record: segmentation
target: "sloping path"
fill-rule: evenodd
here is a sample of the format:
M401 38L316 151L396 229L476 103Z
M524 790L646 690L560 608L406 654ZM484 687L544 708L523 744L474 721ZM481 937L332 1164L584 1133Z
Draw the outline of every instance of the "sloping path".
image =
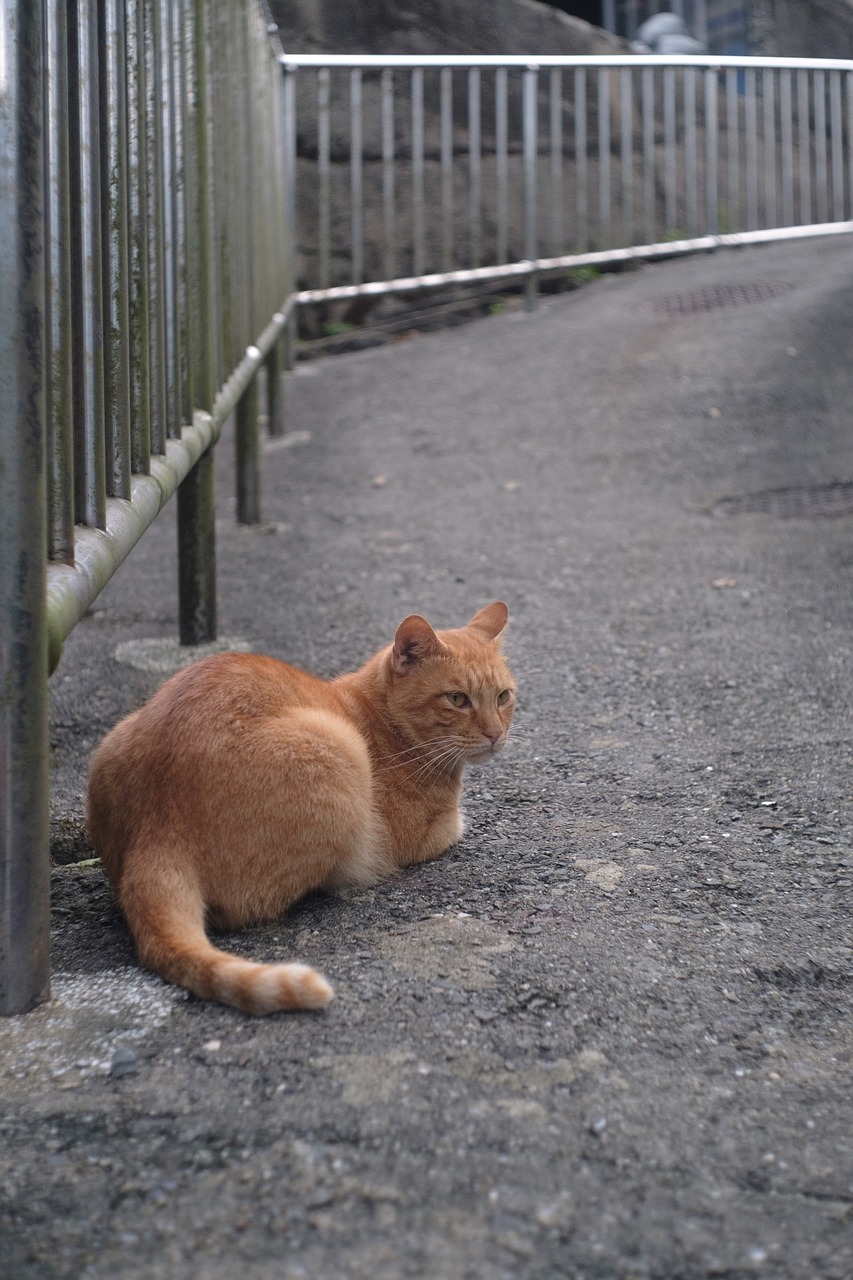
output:
M0 1026L0 1273L9 1280L279 1280L356 1278L446 1280L849 1279L853 1271L852 915L853 517L814 514L843 506L853 474L850 240L838 239L650 266L468 327L302 367L290 382L290 438L265 448L263 527L234 528L223 449L219 544L222 634L327 675L361 662L410 610L454 626L497 596L509 601L521 702L515 748L468 779L468 834L446 858L351 899L312 898L287 919L228 940L243 955L305 959L330 976L340 996L323 1015L256 1020L190 1000L136 971L122 922L97 867L56 870L55 999L41 1011ZM156 686L176 628L172 516L153 529L71 641L52 686L56 849L73 856L88 754L101 734ZM720 499L797 488L799 497L759 497L757 514Z

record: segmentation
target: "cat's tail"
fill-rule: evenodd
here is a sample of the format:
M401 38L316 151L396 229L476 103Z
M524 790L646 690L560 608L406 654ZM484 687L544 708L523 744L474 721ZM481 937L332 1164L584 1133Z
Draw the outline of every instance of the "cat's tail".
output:
M263 1015L279 1011L322 1008L335 996L332 988L321 974L300 963L264 964L245 960L218 949L209 940L204 929L204 903L200 892L188 877L171 869L166 875L160 867L156 878L123 875L119 890L120 901L137 946L140 963L168 981L185 988L202 999L216 1000L252 1015Z

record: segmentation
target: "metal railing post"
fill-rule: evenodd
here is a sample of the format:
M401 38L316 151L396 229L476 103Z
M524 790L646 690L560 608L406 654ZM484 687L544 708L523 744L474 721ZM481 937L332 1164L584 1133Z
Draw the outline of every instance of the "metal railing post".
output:
M192 8L187 13L193 35L188 70L193 89L190 128L192 135L192 158L188 168L188 241L192 246L191 306L193 319L193 387L196 410L211 412L216 392L213 334L213 288L208 81L209 14L203 0L191 0ZM217 638L214 471L212 450L207 449L178 489L179 627L180 644L202 644Z
M550 181L550 230L551 252L555 256L563 251L564 237L563 144L563 105L562 72L561 68L552 68L549 83L549 139L550 161L549 171Z
M318 229L318 274L322 288L330 285L331 222L330 87L330 71L321 68L317 75L317 106L318 198L319 206Z
M104 27L101 38L101 115L109 123L101 156L102 237L105 335L105 434L107 491L110 497L129 498L131 491L129 292L127 156L127 62L124 0L108 0L103 9Z
M286 428L286 391L283 355L283 339L273 344L266 359L268 434L271 438L284 435Z
M633 97L633 68L621 68L619 80L620 148L621 170L621 244L631 244L634 239L634 167L633 144L634 108Z
M479 68L470 68L468 75L468 184L469 255L472 266L477 267L481 266L482 174L481 103L481 78Z
M161 29L163 42L162 57L163 95L161 106L162 113L164 172L164 253L167 362L166 417L167 435L172 438L179 437L181 430L181 338L179 320L180 305L178 280L179 276L180 132L179 124L178 47L176 28L177 8L170 0L159 0Z
M587 71L585 67L576 67L574 77L574 97L575 119L574 141L575 155L575 183L576 191L575 206L576 226L575 245L576 251L583 251L589 248L589 171L588 152Z
M600 68L597 77L598 146L597 147L598 177L598 230L597 238L602 247L610 245L612 240L611 123L611 70L607 68Z
M147 218L149 241L149 327L148 331L152 454L164 454L167 434L167 367L166 344L165 247L165 201L163 151L164 144L162 110L162 42L158 0L143 0L145 35L144 54L146 66L145 76L147 131Z
M508 254L508 239L509 217L508 200L509 188L508 147L508 75L506 67L498 67L495 72L495 156L496 208L495 212L496 224L496 260L500 265L507 261Z
M283 231L287 244L287 293L295 292L296 279L297 225L297 204L296 199L297 177L296 98L296 68L286 63L282 69L283 81L281 101L282 105L282 118L285 227ZM296 307L288 315L284 341L284 366L289 371L295 367L296 357Z
M683 77L684 158L686 197L686 229L688 236L700 235L699 220L699 198L698 194L699 166L697 152L696 72L693 66L684 68Z
M351 276L353 283L361 283L364 277L364 222L363 211L364 189L363 126L363 84L361 70L355 69L350 74L350 193L351 215ZM287 79L291 88L286 91L292 94L293 76L292 71ZM291 263L294 248L290 245Z
M258 378L257 373L250 381L246 390L238 402L235 417L236 470L237 494L237 521L242 524L257 524L260 520L260 464L259 395ZM255 350L250 347L248 354L255 355Z
M532 65L525 68L523 76L523 214L524 256L529 263L537 259L537 220L538 122L537 118L538 96L538 66ZM538 273L531 271L525 280L525 309L531 312L535 307L538 288Z
M422 68L416 68L412 70L411 83L412 189L412 256L414 274L422 274L425 268L424 177L424 77Z
M104 529L106 521L106 493L104 423L104 382L101 196L98 25L96 0L74 0L69 23L70 145L71 157L72 273L79 314L72 327L73 404L75 459L75 515L77 523Z
M0 103L0 316L0 528L3 550L0 559L0 908L0 1014L9 1015L24 1012L49 995L49 802L47 706L45 396L45 295L43 121L43 7L28 0L4 0L0 12L0 41L4 56L4 77Z
M149 285L147 215L147 168L146 164L144 11L142 0L126 0L126 45L128 97L127 141L129 257L130 390L131 471L135 474L148 474L151 449L151 403L149 369Z
M706 200L705 229L706 234L717 234L719 229L718 148L718 82L717 73L711 68L705 71L705 107L704 120L706 145L705 154L705 192Z
M653 68L644 67L642 73L642 133L643 175L642 214L643 237L648 243L653 240L655 232L655 84Z
M215 557L215 502L213 449L208 447L177 490L178 512L179 637L181 645L195 645L215 640L217 633L217 615Z
M441 69L440 78L440 178L441 202L441 269L445 272L452 270L454 263L453 222L454 193L453 186L453 94L452 71L450 67Z
M72 395L72 337L70 195L68 112L67 15L65 5L47 5L45 16L46 112L45 164L46 172L45 211L47 373L45 418L47 423L48 475L48 559L59 563L74 564L73 455L72 419L68 410Z
M393 71L387 68L381 72L380 94L382 186L383 270L388 279L394 274L396 261L396 180L394 123L395 113L395 88Z

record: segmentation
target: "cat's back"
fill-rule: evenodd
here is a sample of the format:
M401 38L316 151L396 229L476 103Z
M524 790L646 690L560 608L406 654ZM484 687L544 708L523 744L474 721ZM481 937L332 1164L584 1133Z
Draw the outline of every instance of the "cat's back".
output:
M257 654L227 653L204 658L174 675L141 707L120 721L98 746L91 761L87 801L87 823L96 847L126 843L126 833L137 827L153 795L164 814L180 796L211 797L210 790L226 783L239 789L248 785L253 746L268 726L284 722L308 709L329 713L328 683L274 658ZM117 842L111 833L121 833Z
M370 804L371 772L367 745L334 685L273 658L249 654L223 654L204 659L171 677L147 703L120 722L97 748L91 763L87 801L87 823L90 837L113 881L121 877L125 851L169 841L173 858L176 846L205 851L207 858L215 848L239 849L252 832L274 830L282 823L285 810L291 814L291 835L307 820L305 812L292 816L312 793L318 806L334 795L339 802Z
M220 715L251 718L275 715L289 706L324 705L327 700L327 682L270 656L248 653L224 653L206 658L189 666L166 682L142 710L151 710L152 714L191 714L197 710L207 717Z
M101 743L93 760L93 772L106 761L130 753L141 763L150 752L159 761L175 753L195 755L213 747L221 751L229 737L249 731L253 723L286 714L289 708L326 706L329 700L328 683L272 657L245 653L225 653L204 658L172 676L144 705L121 721Z

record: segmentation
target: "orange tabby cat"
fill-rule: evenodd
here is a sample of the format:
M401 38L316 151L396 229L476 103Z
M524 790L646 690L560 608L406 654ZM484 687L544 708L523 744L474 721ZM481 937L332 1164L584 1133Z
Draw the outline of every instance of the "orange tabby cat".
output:
M479 611L464 629L437 632L419 615L406 617L392 642L357 671L326 682L269 657L234 653L207 658L174 675L147 703L116 726L96 750L91 767L87 812L88 831L116 890L143 964L169 981L252 1014L325 1005L334 995L325 978L303 964L254 964L216 949L206 937L205 921L227 930L277 916L310 890L323 886L366 885L401 866L436 858L462 835L460 807L462 766L487 761L504 745L512 716L515 690L498 641L509 617L506 604L496 602Z

